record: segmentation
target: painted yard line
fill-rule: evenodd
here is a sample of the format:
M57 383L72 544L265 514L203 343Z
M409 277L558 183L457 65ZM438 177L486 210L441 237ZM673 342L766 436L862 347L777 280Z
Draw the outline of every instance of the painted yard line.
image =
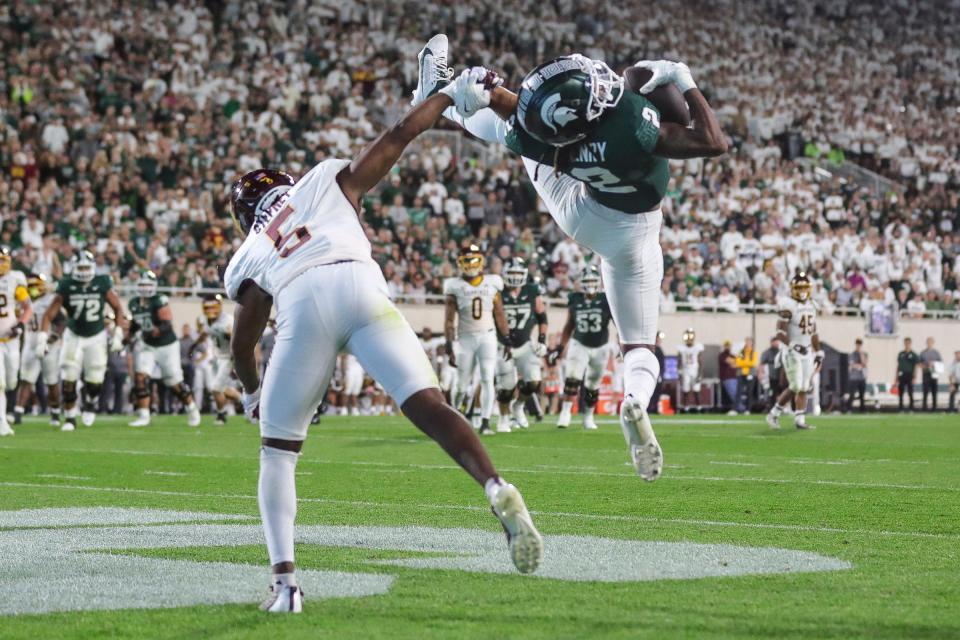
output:
M759 467L763 465L756 463L745 462L731 461L726 461L710 460L708 464L717 465L742 466L745 467Z
M189 474L182 472L163 471L157 470L143 470L145 475L165 476L180 477L184 477L189 475Z
M792 479L780 479L749 477L688 476L669 475L663 477L673 479L718 482L754 482L780 484L802 484L851 487L860 488L872 488L916 490L935 490L951 492L960 492L960 487L944 487L928 485L895 484L889 483L870 483L847 481Z
M44 478L55 479L78 480L91 480L91 477L86 476L49 473L45 474L37 474L37 477Z
M593 514L572 512L538 511L530 512L543 517L574 518L590 520L636 522L716 527L764 529L826 533L959 540L960 535L927 532L862 529L767 523L754 523L645 516ZM114 487L99 487L83 485L13 482L0 481L0 486L69 490L112 493L123 493L210 499L214 498L257 501L257 496L249 494L220 494ZM387 502L346 500L323 498L298 497L299 502L361 507L394 508L408 512L410 508L477 512L488 513L490 508L481 506L426 503L419 504Z

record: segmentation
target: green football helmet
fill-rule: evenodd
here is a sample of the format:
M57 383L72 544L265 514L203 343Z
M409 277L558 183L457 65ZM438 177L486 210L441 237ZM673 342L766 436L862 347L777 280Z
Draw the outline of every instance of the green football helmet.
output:
M93 254L86 250L79 253L71 273L72 278L82 283L88 283L92 281L96 274L96 263Z
M597 123L602 114L619 103L624 91L624 80L601 61L589 59L579 53L554 59L539 66L529 73L522 82L518 98L517 121L524 130L540 142L557 147L563 147L583 140Z
M153 296L157 293L158 281L156 274L153 271L147 270L142 271L136 284L138 295L142 297L149 298Z

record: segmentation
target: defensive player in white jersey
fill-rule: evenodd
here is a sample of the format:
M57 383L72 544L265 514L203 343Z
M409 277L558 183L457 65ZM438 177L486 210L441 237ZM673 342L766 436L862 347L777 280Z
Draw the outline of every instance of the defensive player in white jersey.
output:
M342 395L343 401L340 408L341 415L360 416L359 397L363 387L364 370L355 356L350 353L346 353L341 356L340 366L342 374Z
M221 296L218 294L202 302L202 315L198 320L199 333L191 351L205 343L210 347L213 356L206 360L200 374L203 378L204 386L211 391L216 408L215 425L226 425L226 410L227 400L236 401L240 399L237 391L229 385L233 366L230 344L234 321L233 315L223 312L223 301Z
M0 436L14 435L14 431L10 426L7 419L7 389L16 389L19 375L20 363L21 336L33 314L33 310L25 276L21 271L12 270L12 260L9 248L0 246Z
M450 356L450 364L458 368L458 381L453 404L463 411L473 394L475 369L479 371L481 434L493 434L490 424L495 398L495 373L497 357L497 334L510 338L500 294L503 289L503 282L499 275L484 274L485 259L478 246L472 244L457 258L461 276L444 280L443 291L446 297L445 324L446 351ZM453 345L455 334L457 342L455 350ZM508 355L511 344L506 346Z
M432 438L484 488L494 512L506 529L512 561L521 573L535 570L542 556L542 541L516 488L500 479L478 438L461 414L445 403L434 372L413 330L390 300L385 279L371 255L371 247L359 218L362 196L384 178L410 141L433 126L456 95L458 108L470 109L471 94L479 90L467 75L413 109L351 161L334 159L321 162L297 182L281 171L262 169L245 174L233 184L231 201L238 228L247 237L228 263L224 277L227 296L237 301L232 347L235 370L244 388L243 404L247 415L259 417L262 441L258 495L272 571L271 594L261 607L272 612L299 612L303 600L294 571L295 468L311 417L326 390L339 352L353 353L370 376L380 382L414 424ZM276 303L276 339L261 387L254 351Z
M807 395L810 391L814 376L821 366L824 355L822 351L816 324L817 309L811 299L812 282L805 272L798 272L792 279L790 285L791 296L779 302L779 317L777 327L777 337L781 345L782 361L788 384L767 416L768 425L774 429L780 429L779 418L785 412L792 396L794 403L794 423L797 429L811 429L815 427L806 423Z
M20 424L27 407L31 406L34 398L35 385L39 381L46 386L51 425L60 426L60 369L59 365L60 353L60 333L63 328L62 314L56 318L47 338L48 345L45 353L41 358L37 352L37 342L41 321L54 296L49 289L46 276L42 274L30 274L27 278L27 289L33 305L33 313L26 329L21 357L20 384L16 406L14 410L15 424Z
M682 335L683 342L677 347L678 354L680 379L681 409L686 411L699 404L699 393L700 395L703 369L703 359L704 345L696 340L696 334L692 328L688 328Z

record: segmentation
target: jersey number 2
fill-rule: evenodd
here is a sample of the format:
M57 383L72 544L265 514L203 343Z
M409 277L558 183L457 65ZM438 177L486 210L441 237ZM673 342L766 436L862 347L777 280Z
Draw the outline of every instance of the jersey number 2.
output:
M280 254L280 258L286 258L312 238L307 226L300 226L285 234L281 232L281 227L295 210L288 204L274 219L265 230L266 235L273 241L274 247ZM289 244L292 239L296 239L295 243Z

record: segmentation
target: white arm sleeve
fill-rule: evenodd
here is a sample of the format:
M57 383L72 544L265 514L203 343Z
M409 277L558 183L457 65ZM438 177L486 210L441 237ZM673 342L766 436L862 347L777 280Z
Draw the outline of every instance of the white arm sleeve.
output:
M508 130L507 123L503 120L490 108L484 108L468 118L461 116L454 107L449 107L443 112L443 116L463 127L474 136L488 142L505 144L505 138Z

